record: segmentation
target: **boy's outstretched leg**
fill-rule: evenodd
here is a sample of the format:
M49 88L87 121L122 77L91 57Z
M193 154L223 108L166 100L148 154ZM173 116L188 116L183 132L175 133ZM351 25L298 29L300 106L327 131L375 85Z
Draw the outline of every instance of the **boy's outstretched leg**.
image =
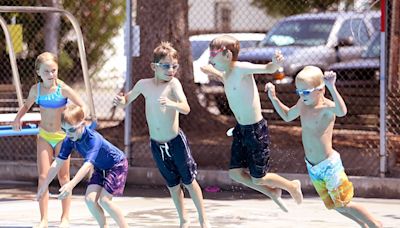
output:
M191 197L195 205L198 212L199 220L201 227L202 228L211 228L207 217L205 211L203 200L203 196L202 191L197 181L196 180L192 180L194 181L190 184L185 186L188 190Z
M180 228L188 228L190 223L189 219L187 217L183 202L184 198L184 194L180 184L177 185L172 187L168 187L169 190L174 203L177 210L180 221Z
M382 228L383 226L381 222L375 218L373 216L365 207L359 204L353 202L349 202L348 204L343 207L335 209L341 213L346 213L357 219L356 222L360 221L368 225L367 226L367 227L372 228ZM350 218L352 217L346 216Z
M252 180L255 184L260 185L266 185L270 187L283 189L289 192L289 193L296 202L297 204L301 204L303 200L303 195L301 189L301 182L298 180L294 180L290 181L285 178L273 173L267 173L264 177L260 178L253 178L252 176Z
M266 185L261 185L255 184L252 180L251 176L247 173L242 168L238 168L236 169L231 169L229 170L229 174L230 178L244 185L262 193L267 196L271 198L283 211L288 212L288 210L281 198L282 190L278 188L272 188Z

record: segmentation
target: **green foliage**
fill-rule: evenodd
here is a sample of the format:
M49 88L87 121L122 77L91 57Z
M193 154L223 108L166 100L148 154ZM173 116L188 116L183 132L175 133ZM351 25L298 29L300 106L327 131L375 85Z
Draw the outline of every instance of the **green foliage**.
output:
M317 12L330 10L337 9L340 0L285 0L252 0L252 4L257 7L264 9L267 14L273 16L287 16L301 13L319 11ZM353 2L353 0L344 0L346 6Z
M111 39L117 35L125 20L125 0L102 1L96 0L62 0L62 7L76 17L80 24L83 35L89 70L92 76L102 67L105 61L103 55L105 50L110 50L113 46ZM79 76L81 69L78 47L74 33L71 24L67 18L61 16L61 27L58 38L59 48L59 61L61 73L66 74L68 78L73 78L72 81L83 79ZM36 56L44 51L44 40L43 29L45 21L44 14L36 13L19 13L17 16L17 23L23 25L23 41L27 44L28 48L27 53L18 57L20 62L28 61L27 65L32 65L30 62L35 60ZM0 5L15 6L46 6L45 0L0 0ZM0 33L0 51L1 59L7 59L8 55L5 51L5 46L4 35ZM1 15L9 24L13 15L10 13L1 13ZM23 69L20 77L31 77L31 70L26 70L28 75L24 75Z

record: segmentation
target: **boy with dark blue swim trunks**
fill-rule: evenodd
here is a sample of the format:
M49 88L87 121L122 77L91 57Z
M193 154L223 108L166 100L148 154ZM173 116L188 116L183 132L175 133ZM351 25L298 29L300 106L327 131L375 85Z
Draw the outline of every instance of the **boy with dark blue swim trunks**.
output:
M232 36L222 35L212 40L210 44L210 64L201 68L204 73L214 75L220 78L224 84L224 88L229 105L238 123L233 131L233 139L229 174L232 179L264 194L270 197L282 210L288 211L281 199L281 193L282 189L287 190L299 205L302 201L302 195L300 181L296 180L290 181L276 174L268 172L270 155L269 146L270 142L267 124L262 115L259 93L254 79L253 74L271 74L278 70L280 62L284 60L280 52L276 53L271 63L264 65L237 61L240 45L238 40Z
M112 197L122 195L126 181L128 169L128 163L124 153L105 139L97 132L84 125L84 111L78 106L71 104L63 111L61 118L61 123L62 129L67 135L62 144L61 150L54 162L52 163L45 181L40 187L37 194L37 199L40 199L47 190L48 186L71 153L73 149L79 152L84 159L84 163L78 171L73 179L60 188L59 199L63 199L71 195L74 187L89 173L93 171L86 190L85 199L87 205L90 211L98 223L100 227L107 227L106 218L103 209L107 211L111 217L115 220L119 227L128 227L122 212L112 201Z
M197 173L197 169L196 164L192 157L186 137L179 127L179 113L188 114L190 110L188 103L181 84L178 79L174 77L179 67L177 51L167 42L163 42L153 51L153 61L150 66L154 72L154 78L140 79L130 92L124 96L117 95L114 100L115 105L125 106L133 101L141 94L145 97L145 101L146 117L149 128L151 147L154 159L160 172L166 181L167 185L176 207L179 216L181 228L189 227L189 221L184 208L183 201L184 198L180 183L182 182L189 192L198 211L200 224L202 228L210 228L204 209L202 191L195 178Z

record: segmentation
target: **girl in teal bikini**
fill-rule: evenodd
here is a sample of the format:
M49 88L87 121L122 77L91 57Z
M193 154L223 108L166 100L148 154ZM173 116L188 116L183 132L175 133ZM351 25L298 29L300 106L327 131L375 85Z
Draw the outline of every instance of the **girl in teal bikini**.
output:
M34 103L38 104L40 108L41 120L39 127L39 134L37 138L37 165L39 178L38 183L40 187L46 177L54 156L57 156L61 147L61 143L65 137L65 133L61 131L61 114L67 103L68 99L85 110L85 106L83 101L73 89L58 79L58 58L53 54L48 52L44 52L37 57L35 64L35 71L42 80L31 87L28 97L23 105L18 112L13 123L13 129L17 131L21 129L21 119L27 111L31 108ZM48 192L46 192L39 202L41 220L38 227L48 227ZM69 227L69 211L71 199L67 198L62 201L62 211L60 227ZM58 174L58 179L61 186L70 181L70 174L69 169L70 163L68 158Z

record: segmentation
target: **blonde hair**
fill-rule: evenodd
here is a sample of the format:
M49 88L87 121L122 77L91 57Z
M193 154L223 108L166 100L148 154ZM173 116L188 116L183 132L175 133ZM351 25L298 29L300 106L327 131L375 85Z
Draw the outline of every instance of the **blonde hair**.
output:
M159 61L167 56L170 56L171 58L178 59L178 53L176 49L174 48L173 47L171 43L169 42L162 41L154 50L153 53L153 61L154 63L158 63Z
M239 52L240 50L240 43L237 39L232 36L228 35L222 35L220 36L215 38L209 43L210 50L214 50L218 49L225 48L224 53L225 54L226 54L226 50L230 50L232 53L232 61L237 61Z
M57 56L52 53L48 52L43 52L43 53L39 55L36 59L35 64L35 70L36 72L39 71L40 65L48 61L52 61L58 65L58 60Z
M72 125L74 125L83 121L85 117L85 115L83 110L81 107L74 104L68 104L62 113L61 116L61 121L62 123L66 123Z
M314 87L314 88L320 86L320 85L324 85L323 76L324 75L322 71L319 67L313 66L306 66L298 73L295 79L295 82L303 82L308 84Z

